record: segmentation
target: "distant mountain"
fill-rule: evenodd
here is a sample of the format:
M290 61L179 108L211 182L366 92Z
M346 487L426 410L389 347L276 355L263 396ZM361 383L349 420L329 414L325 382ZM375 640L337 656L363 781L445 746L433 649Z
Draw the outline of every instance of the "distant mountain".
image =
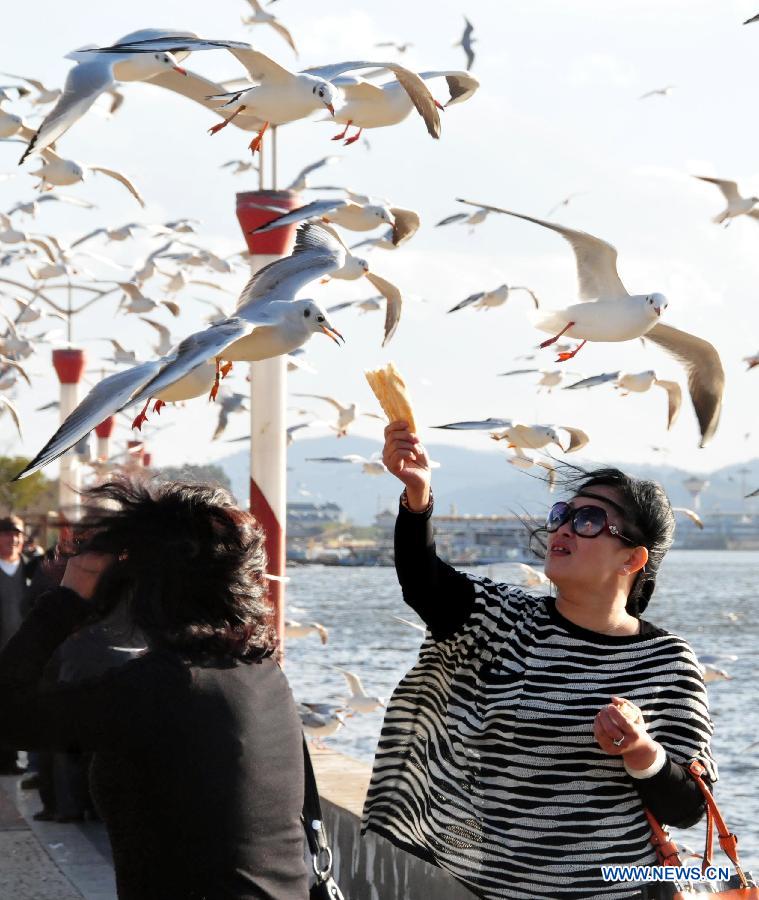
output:
M543 509L548 498L543 469L521 470L507 463L502 455L441 444L426 445L430 456L441 465L432 475L437 512L455 511L461 514L502 514L531 512ZM297 440L288 450L288 498L292 500L334 501L344 509L347 518L359 524L369 524L381 509L395 506L401 490L400 483L390 475L369 476L362 473L359 465L306 462L307 457L332 456L352 453L368 456L377 449L377 441L349 436L338 441L331 437ZM701 497L701 510L706 511L740 512L744 509L743 494L759 486L759 458L702 475L710 484ZM674 506L692 506L692 500L682 483L694 474L668 465L659 466L622 463L619 468L639 477L652 478L662 483ZM229 476L235 496L243 504L248 498L249 454L247 450L216 461ZM567 459L589 469L601 464L585 459L576 460L571 456ZM745 501L749 510L759 505L756 499Z

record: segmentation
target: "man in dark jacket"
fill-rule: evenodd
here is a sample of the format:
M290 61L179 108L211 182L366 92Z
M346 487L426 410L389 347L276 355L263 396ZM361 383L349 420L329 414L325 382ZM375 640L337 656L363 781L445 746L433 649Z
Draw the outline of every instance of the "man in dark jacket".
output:
M26 609L26 595L28 584L38 561L35 557L29 561L22 555L25 539L24 520L12 515L0 519L0 650L4 647L20 626ZM17 774L23 771L17 764L17 755L15 750L7 750L2 747L2 727L0 724L0 775Z

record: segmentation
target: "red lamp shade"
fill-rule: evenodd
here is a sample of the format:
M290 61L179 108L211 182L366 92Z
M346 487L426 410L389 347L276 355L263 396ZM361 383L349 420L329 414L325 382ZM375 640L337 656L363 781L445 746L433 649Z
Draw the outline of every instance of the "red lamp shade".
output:
M77 384L81 379L85 369L86 360L84 351L79 349L57 349L52 351L52 357L53 365L59 378L60 384Z
M111 415L96 426L95 431L97 437L105 439L110 438L113 432L115 425L115 416Z
M293 191L262 191L237 193L236 198L236 214L244 235L249 252L254 255L265 255L284 256L289 252L295 239L296 225L284 226L262 234L249 234L250 231L267 223L281 214L272 210L258 208L262 206L275 206L285 212L302 205L300 195Z

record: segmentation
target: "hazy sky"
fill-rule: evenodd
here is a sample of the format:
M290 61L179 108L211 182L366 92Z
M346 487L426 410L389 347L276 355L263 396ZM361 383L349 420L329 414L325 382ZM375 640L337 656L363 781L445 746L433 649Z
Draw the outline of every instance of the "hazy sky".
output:
M442 139L433 141L416 115L396 128L367 131L372 149L331 143L336 126L308 120L280 131L280 183L317 157L336 151L343 159L324 178L420 211L424 225L411 242L396 252L374 251L371 268L423 302L407 301L399 331L388 348L380 349L382 316L349 311L334 319L348 341L343 350L318 336L308 345L308 359L319 374L292 376L292 390L330 394L377 408L361 373L392 358L410 384L421 424L491 416L582 427L591 437L587 455L598 460L659 460L650 445L669 447L667 462L694 470L706 470L759 455L759 429L755 430L758 370L747 374L740 357L759 351L759 222L743 218L724 230L710 222L724 202L717 190L688 176L694 173L737 179L744 194L758 193L756 97L759 86L759 26L740 25L759 5L741 0L616 0L492 2L362 2L285 0L272 8L291 29L302 51L299 62L273 30L242 27L243 0L207 4L138 0L125 4L40 0L5 11L2 69L61 86L70 64L63 56L83 43L107 43L136 28L165 26L191 30L203 36L248 40L292 69L349 58L381 59L375 41L395 39L415 42L403 61L419 69L463 68L463 52L455 48L467 12L479 38L474 72L482 87L472 100L444 112ZM433 228L435 221L458 210L454 197L463 196L543 217L563 196L584 191L555 219L603 238L618 247L620 275L631 293L662 291L670 299L665 321L713 341L721 354L728 379L722 423L713 444L699 451L695 418L687 398L679 422L668 435L664 392L622 398L606 386L587 393L535 394L535 375L499 380L496 373L526 364L514 361L546 336L529 325L527 296L515 293L506 306L489 312L444 312L470 293L506 282L532 286L548 308L576 301L573 254L560 236L526 222L493 216L470 236L466 227ZM132 177L149 204L143 211L119 184L100 176L66 190L99 204L95 211L43 208L36 221L16 219L28 230L71 240L97 226L191 216L202 220L198 240L226 254L243 245L234 213L235 191L257 188L256 176L232 177L220 164L246 155L247 134L230 127L213 138L205 130L217 120L200 107L149 85L127 84L125 104L113 120L91 113L58 142L62 156L119 169ZM217 413L202 397L181 409L165 409L151 444L157 465L204 461L226 455L238 446L210 441ZM57 425L57 413L33 411L58 395L47 346L28 365L35 382L15 395L26 428L23 444L12 436L7 416L0 420L0 452L34 454ZM117 295L80 317L74 329L94 369L111 348L97 338L114 336L146 358L155 335L135 317L116 314ZM654 346L590 344L568 365L581 373L655 368L661 377L684 381L682 369ZM33 180L15 165L21 146L0 144L0 171L15 176L0 183L0 211L34 195ZM198 328L208 311L195 297L215 298L212 291L188 288L178 297L183 309L180 320L158 313L178 338ZM187 67L220 78L245 74L233 56L216 50L188 58ZM327 304L375 293L369 283L313 285L303 293ZM140 241L106 246L94 240L90 247L130 266L157 244ZM422 438L501 451L484 434L452 436L424 429ZM247 278L242 268L233 276L200 275L238 292ZM640 93L673 84L672 95L638 101ZM381 425L367 418L355 431L380 438ZM552 369L554 354L545 349L529 364ZM29 278L22 267L0 270L0 277ZM245 432L244 415L229 427L229 437ZM146 286L146 293L160 299L160 276ZM115 277L107 268L87 263L102 278ZM247 390L240 365L232 383ZM15 309L0 296L3 311Z

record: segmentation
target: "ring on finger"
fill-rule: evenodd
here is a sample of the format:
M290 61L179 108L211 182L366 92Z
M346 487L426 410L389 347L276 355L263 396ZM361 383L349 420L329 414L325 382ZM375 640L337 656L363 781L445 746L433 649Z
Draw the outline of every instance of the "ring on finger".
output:
M619 747L620 746L624 743L625 737L624 735L617 739L613 740L612 742L615 746Z

